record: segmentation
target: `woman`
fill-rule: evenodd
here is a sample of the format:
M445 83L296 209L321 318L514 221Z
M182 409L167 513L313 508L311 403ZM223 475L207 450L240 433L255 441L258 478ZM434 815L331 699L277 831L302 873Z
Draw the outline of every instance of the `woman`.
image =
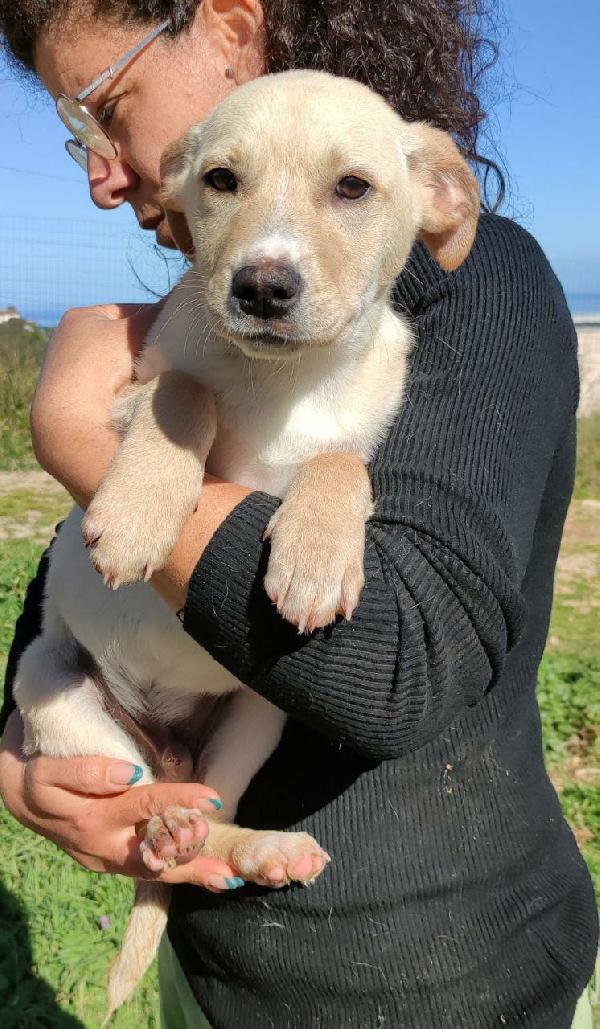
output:
M278 501L212 479L168 564L152 584L182 617L185 629L238 677L291 715L280 747L249 788L238 813L243 825L304 828L335 857L330 870L312 889L269 892L250 887L224 892L237 871L201 859L161 877L177 883L161 977L167 991L185 971L188 1015L165 1012L165 1024L200 1024L199 1004L211 1025L233 1027L438 1027L482 1029L505 1025L566 1029L591 970L595 945L595 908L588 874L544 770L534 687L548 625L554 567L573 480L577 371L574 332L562 291L534 240L511 222L483 214L474 252L459 272L445 276L418 245L397 287L397 303L409 313L418 335L407 402L371 468L377 510L367 529L366 588L353 621L300 640L270 608L261 585L265 553L261 535ZM481 111L472 85L479 44L467 4L452 0L300 2L296 0L157 0L2 2L0 19L9 52L56 97L86 95L86 104L102 126L85 137L91 197L103 209L130 202L140 223L168 245L169 233L159 201L159 158L164 147L237 85L265 71L310 65L368 81L409 118L423 118L452 131L474 161ZM86 506L116 451L107 423L114 395L131 377L133 355L154 312L104 307L66 315L54 338L32 413L38 459ZM21 761L18 717L11 714L0 764L0 784L8 807L23 823L53 839L88 868L138 875L140 865L128 854L135 824L169 802L189 805L215 798L208 788L164 786L126 791L132 768L105 761ZM11 664L38 629L42 566L19 625ZM114 77L93 86L100 73L140 43L145 43Z

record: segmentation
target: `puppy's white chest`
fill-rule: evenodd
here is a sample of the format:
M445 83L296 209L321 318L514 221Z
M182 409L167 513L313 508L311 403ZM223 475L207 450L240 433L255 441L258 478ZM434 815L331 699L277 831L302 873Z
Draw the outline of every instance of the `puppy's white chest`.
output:
M344 404L333 403L334 398L312 393L285 403L263 391L259 397L227 397L219 401L219 429L208 461L209 471L225 479L255 489L260 489L280 497L284 495L298 466L323 451L344 449L357 440L366 440L364 420Z

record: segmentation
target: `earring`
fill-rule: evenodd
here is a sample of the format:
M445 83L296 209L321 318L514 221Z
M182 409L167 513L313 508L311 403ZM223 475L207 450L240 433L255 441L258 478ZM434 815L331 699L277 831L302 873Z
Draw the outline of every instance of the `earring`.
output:
M225 77L229 79L233 79L235 77L235 73L233 68L228 66L225 70Z

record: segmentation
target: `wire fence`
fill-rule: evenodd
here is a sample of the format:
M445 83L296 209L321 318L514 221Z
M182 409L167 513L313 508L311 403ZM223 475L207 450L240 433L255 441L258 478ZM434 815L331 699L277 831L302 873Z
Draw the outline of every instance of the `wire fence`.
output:
M0 319L4 308L13 307L26 319L48 327L55 326L66 309L74 307L113 302L149 302L168 293L185 269L185 261L178 253L160 248L153 241L153 234L137 229L116 228L89 220L76 221L64 218L41 219L1 215L0 220Z

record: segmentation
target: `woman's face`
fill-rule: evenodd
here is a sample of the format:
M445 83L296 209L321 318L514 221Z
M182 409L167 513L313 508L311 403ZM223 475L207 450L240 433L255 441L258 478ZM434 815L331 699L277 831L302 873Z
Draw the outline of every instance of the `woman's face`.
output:
M164 148L209 113L232 88L263 72L262 8L259 0L203 0L190 31L172 39L161 34L112 80L108 80L86 99L86 106L100 119L117 148L118 156L112 161L88 152L88 174L91 198L98 207L109 210L126 202L130 203L142 228L155 230L158 243L174 246L159 200L160 160ZM60 94L75 98L98 74L132 48L150 31L151 26L124 27L102 19L80 19L63 21L58 29L41 35L36 48L36 70L54 99ZM234 78L227 77L226 69L233 69Z

